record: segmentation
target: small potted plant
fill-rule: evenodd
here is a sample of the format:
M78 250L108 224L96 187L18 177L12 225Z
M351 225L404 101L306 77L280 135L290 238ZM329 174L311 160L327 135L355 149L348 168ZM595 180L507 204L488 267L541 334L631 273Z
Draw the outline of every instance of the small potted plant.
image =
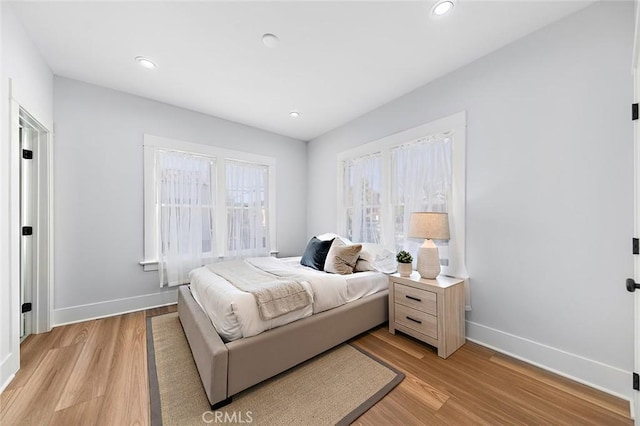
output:
M411 275L412 271L412 264L413 258L411 254L405 250L401 250L401 251L397 253L396 258L398 265L398 271L402 277L406 277Z

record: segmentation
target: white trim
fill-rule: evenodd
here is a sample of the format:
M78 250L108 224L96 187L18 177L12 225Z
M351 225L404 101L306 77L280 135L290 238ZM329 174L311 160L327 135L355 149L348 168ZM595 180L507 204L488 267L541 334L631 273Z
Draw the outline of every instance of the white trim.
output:
M54 240L53 201L54 197L53 180L53 136L51 130L47 128L35 117L19 104L19 118L25 121L38 132L38 140L35 146L30 148L35 151L36 170L34 183L37 196L35 224L36 228L34 246L37 264L34 279L35 284L32 293L32 300L34 306L31 331L36 334L51 331L50 313L53 308L53 298L52 293L54 286L53 268L54 264ZM46 204L41 203L43 186L42 181L44 175L46 183ZM22 161L20 154L20 144L18 140L18 165ZM47 233L45 237L40 231L44 228L42 223L46 224ZM42 263L46 257L44 275ZM43 158L43 153L47 154Z
M15 374L11 374L8 378L0 387L0 393L2 393L15 377Z
M462 111L443 118L409 129L383 137L379 139L365 143L354 148L338 153L339 164L346 159L354 158L366 155L386 149L430 135L442 133L462 127L466 127L466 111Z
M11 87L10 92L10 99L16 100L23 109L30 112L28 113L37 120L40 125L50 132L53 127L53 117L48 117L43 112L39 105L29 102L31 97L27 94L28 90L21 90L27 86L22 86L15 84L13 79L9 78Z
M37 332L47 332L51 330L52 325L51 313L54 308L55 271L55 255L54 253L55 241L54 201L55 197L54 188L54 157L53 153L54 147L54 137L53 128L47 130L47 150L48 198L48 213L47 217L48 221L48 265L47 304L45 318L38 323L37 328Z
M9 172L9 263L10 289L10 330L9 353L2 363L2 377L6 377L17 372L20 365L20 272L20 169L19 148L20 144L18 131L19 125L19 103L12 97L14 88L12 81L10 81L9 138L10 147Z
M143 271L146 272L151 271L155 271L159 270L158 262L156 261L142 261L138 263L142 266L143 266Z
M177 303L177 289L173 289L161 293L151 294L100 302L57 309L52 312L52 316L53 326L58 326L123 314Z
M143 266L144 271L158 271L157 239L156 206L155 202L156 194L152 189L156 181L155 170L155 154L157 149L166 149L211 157L216 159L216 168L217 174L216 185L220 188L224 188L225 176L224 161L229 160L254 163L268 167L269 190L269 230L270 252L277 252L276 187L276 159L272 157L221 148L214 146L195 143L144 134L143 148L144 152L144 260L138 263ZM220 249L218 255L223 258L226 254L225 243L226 227L227 223L223 216L216 214L216 228L222 232L217 232L217 245ZM226 205L226 200L222 191L216 191L216 211Z
M241 151L231 150L214 146L195 143L144 134L144 139L143 146L165 149L200 155L215 157L221 159L228 159L238 161L242 161L271 166L275 166L275 158Z
M486 326L466 320L466 328L467 340L474 342L559 375L615 396L630 402L630 394L631 372L594 360L537 342Z
M633 184L634 190L634 237L640 237L640 148L638 144L640 143L640 131L638 128L638 121L633 121L633 127L634 137L633 141L634 157L634 180ZM636 0L635 9L635 19L634 42L632 65L632 73L634 85L633 96L634 102L638 102L640 98L640 4ZM640 292L636 291L632 297L634 298L634 371L640 372ZM631 406L632 417L636 419L636 423L640 425L640 419L635 418L636 413L640 412L640 392L633 392L633 402ZM639 256L634 256L634 281L640 282L640 260Z

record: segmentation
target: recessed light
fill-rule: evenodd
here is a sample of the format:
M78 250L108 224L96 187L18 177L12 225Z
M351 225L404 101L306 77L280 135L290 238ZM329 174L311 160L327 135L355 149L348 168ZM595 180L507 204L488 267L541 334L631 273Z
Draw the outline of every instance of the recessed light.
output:
M296 110L292 111L289 114L291 117L296 118L300 117L301 113L298 111L294 111Z
M451 0L445 0L437 2L432 8L431 11L433 16L439 17L444 15L450 12L454 7L454 2Z
M141 56L139 56L134 59L143 67L149 69L154 69L156 68L156 64L149 59Z
M278 46L279 42L279 40L277 36L273 34L269 33L267 33L262 36L262 41L265 46L270 48L274 48Z

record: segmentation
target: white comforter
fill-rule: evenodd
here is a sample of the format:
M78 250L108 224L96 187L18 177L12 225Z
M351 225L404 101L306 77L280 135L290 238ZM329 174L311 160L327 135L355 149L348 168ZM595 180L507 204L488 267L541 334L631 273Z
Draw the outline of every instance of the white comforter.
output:
M195 299L209 317L217 331L224 340L229 341L258 334L264 331L341 305L387 288L387 276L377 272L364 272L346 276L330 274L302 266L299 262L300 257L280 259L270 257L246 259L250 264L275 275L297 279L311 295L313 302L310 306L267 321L261 319L254 296L240 290L205 267L195 269L190 273L192 293Z

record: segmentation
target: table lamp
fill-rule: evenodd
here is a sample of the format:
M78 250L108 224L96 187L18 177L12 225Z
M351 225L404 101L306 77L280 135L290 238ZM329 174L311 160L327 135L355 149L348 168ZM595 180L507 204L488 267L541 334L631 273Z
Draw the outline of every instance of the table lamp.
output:
M411 238L425 238L423 245L419 249L417 259L417 270L422 278L431 279L435 279L440 273L440 262L438 249L432 240L450 240L448 217L448 213L428 212L411 212L408 235Z

